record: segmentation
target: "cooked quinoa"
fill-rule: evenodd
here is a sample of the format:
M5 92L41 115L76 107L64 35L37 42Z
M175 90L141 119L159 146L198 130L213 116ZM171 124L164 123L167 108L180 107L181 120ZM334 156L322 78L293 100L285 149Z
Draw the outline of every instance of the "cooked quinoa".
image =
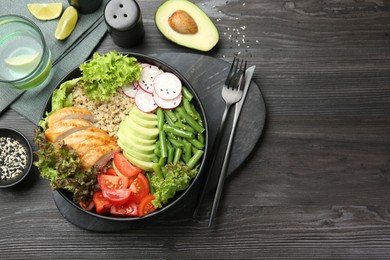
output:
M124 94L121 88L119 88L116 94L112 97L110 101L93 101L83 94L83 90L80 86L76 86L73 90L73 105L76 107L81 107L87 109L94 114L94 124L95 126L104 130L109 133L109 135L113 136L117 139L117 132L119 127L119 123L123 120L133 106L134 104L134 100Z

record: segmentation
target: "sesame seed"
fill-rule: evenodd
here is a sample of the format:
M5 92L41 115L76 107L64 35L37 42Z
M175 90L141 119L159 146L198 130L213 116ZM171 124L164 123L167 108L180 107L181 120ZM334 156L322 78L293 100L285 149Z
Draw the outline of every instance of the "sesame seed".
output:
M23 172L23 170L27 163L27 154L25 149L21 143L15 139L10 137L0 137L0 178L3 180L11 179L16 177Z

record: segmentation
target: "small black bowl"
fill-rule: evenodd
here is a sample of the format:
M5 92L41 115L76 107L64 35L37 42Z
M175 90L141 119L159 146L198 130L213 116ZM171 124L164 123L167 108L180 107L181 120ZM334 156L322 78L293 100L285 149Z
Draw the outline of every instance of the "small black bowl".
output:
M11 138L15 140L24 148L26 155L26 162L22 172L13 177L5 179L1 179L1 176L0 179L0 188L8 188L13 186L19 183L27 176L30 171L33 161L33 153L31 145L28 140L22 133L15 129L10 128L6 128L2 127L4 128L0 128L0 138ZM0 146L1 152L4 148L2 144L2 142L0 139ZM1 171L0 176L3 175ZM4 165L1 163L0 161L0 165ZM1 156L0 160L2 160Z

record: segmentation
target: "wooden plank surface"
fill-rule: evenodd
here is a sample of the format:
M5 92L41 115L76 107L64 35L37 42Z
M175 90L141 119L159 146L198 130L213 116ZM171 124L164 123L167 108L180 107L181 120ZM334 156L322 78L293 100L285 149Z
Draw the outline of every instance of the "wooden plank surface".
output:
M235 175L227 181L214 228L207 228L207 217L211 200L204 204L198 218L185 217L158 224L139 227L124 233L92 233L78 228L64 220L56 208L47 182L34 171L30 178L15 189L0 190L0 259L39 259L68 258L120 259L127 258L142 259L210 259L313 258L336 259L387 259L390 254L390 218L389 214L390 180L390 6L387 0L371 1L285 1L257 0L235 1L218 0L214 1L194 1L208 13L220 31L220 41L216 49L203 54L230 62L234 55L245 58L256 67L254 78L264 97L267 110L267 119L263 134L253 153ZM145 0L139 2L142 11L146 34L143 44L128 50L147 54L173 52L199 53L178 46L166 40L157 30L153 21L153 14L161 1ZM0 117L0 126L12 125L32 138L32 124L12 111L8 111ZM97 49L101 53L117 48L107 34Z

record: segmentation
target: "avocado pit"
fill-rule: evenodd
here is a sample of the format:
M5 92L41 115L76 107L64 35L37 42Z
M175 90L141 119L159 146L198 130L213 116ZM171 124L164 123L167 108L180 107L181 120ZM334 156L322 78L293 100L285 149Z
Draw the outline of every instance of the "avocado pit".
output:
M198 27L195 21L186 11L182 10L177 10L168 18L168 22L171 28L175 31L181 34L194 34L198 32Z

